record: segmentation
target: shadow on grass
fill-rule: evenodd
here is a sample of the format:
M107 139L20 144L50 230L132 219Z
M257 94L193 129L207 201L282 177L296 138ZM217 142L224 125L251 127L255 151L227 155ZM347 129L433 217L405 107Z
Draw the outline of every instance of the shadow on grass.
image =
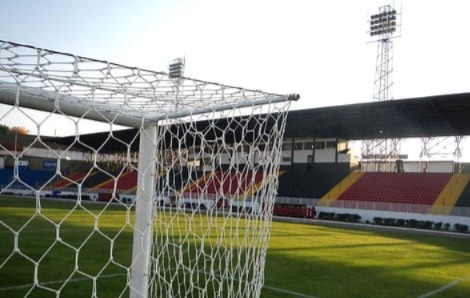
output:
M7 258L5 265L0 267L0 298L5 292L8 297L21 297L30 291L33 297L55 297L54 291L60 291L61 297L91 297L95 288L99 297L117 297L128 290L125 268L129 268L132 249L132 228L116 233L119 229L120 218L126 218L125 212L110 212L109 223L103 228L95 229L96 219L85 210L73 211L74 202L46 202L42 206L41 216L35 212L35 200L14 200L0 202L0 218L17 230L21 228L19 253L13 250L14 235L6 229L4 234L12 236L0 244L0 263ZM252 249L244 247L242 241L231 242L232 236L237 235L245 240L249 238L244 236L250 222L243 220L239 221L240 229L236 231L229 228L222 232L220 226L208 228L204 226L207 220L196 217L191 225L186 222L186 215L167 213L165 219L171 221L156 226L157 234L160 228L166 227L170 234L153 236L158 258L155 262L154 284L158 284L156 292L161 297L183 297L188 295L198 297L207 293L214 293L208 296L226 297L230 289L241 294L237 297L252 297L258 286L252 282L254 275L249 269L252 264L252 259L260 258L260 253L254 253ZM48 289L34 286L34 269L37 265L39 283ZM118 239L110 240L111 235L119 235ZM202 239L197 231L201 231L206 235ZM233 218L227 218L228 228ZM96 276L98 280L94 286L93 282ZM58 222L61 226L56 233ZM213 272L213 276L208 276L208 272ZM112 228L114 223L118 228ZM246 232L250 237L252 232Z
M445 285L470 272L470 240L411 234L404 232L367 230L284 223L273 223L270 247L266 267L266 285L322 298L331 297L416 297ZM111 246L108 238L118 231L108 224L102 233L97 233L81 246L92 230L93 220L89 218L87 222L82 222L78 219L67 223L73 237L67 238L68 233L62 236L75 247L81 247L79 267L84 274L75 273L72 277L75 253L69 246L58 245L50 250L50 256L43 259L42 265L49 274L40 276L42 282L72 278L85 278L85 281L53 284L50 288L57 289L65 284L63 297L86 297L93 289L92 280L85 274L94 275L104 268L103 275L122 274L113 278L98 279L99 297L117 297L122 292L126 292L124 269L114 264L108 264ZM0 288L6 285L32 284L33 263L16 253L0 272ZM51 244L43 239L55 240L55 225L38 221L37 225L45 231L24 230L29 239L19 243L26 253L35 260L39 259ZM28 219L34 206L32 199L22 207L20 201L8 202L0 201L0 220L4 220L7 216L18 225ZM124 231L115 241L113 257L121 264L129 266L132 243L132 231ZM7 230L5 234L10 236L7 241L0 242L0 258L6 258L12 250L12 236ZM175 280L189 280L192 273L186 269L191 266L185 266L168 273L175 275ZM461 285L456 292L449 291L445 297L470 297L470 285ZM41 207L68 211L70 202L47 202ZM289 297L286 293L266 288L261 297ZM179 263L176 249L171 256L167 256L169 271ZM53 293L35 290L33 297L54 297ZM23 209L17 216L3 212L13 207ZM22 297L29 289L22 289L20 295L8 295L4 297ZM205 273L197 273L197 279L206 282ZM206 267L215 260L201 258L199 262L207 262ZM194 255L193 248L188 248L187 257ZM177 238L167 237L166 242L177 242ZM209 251L214 247L205 245L203 249ZM43 246L37 244L42 241L48 243ZM6 229L0 227L0 233ZM222 251L219 256L223 259Z
M316 297L416 297L446 285L470 273L470 240L423 235L377 231L299 224L274 223L266 267L266 285L275 286L299 293ZM470 284L458 286L458 291L449 290L446 297L470 297ZM262 297L297 297L275 292L269 289L264 289ZM285 231L294 229L298 231L292 234L289 241L285 241ZM278 238L274 235L279 232L283 235ZM325 229L330 235L324 237ZM310 239L303 235L310 234Z
M272 236L280 235L284 237L306 237L306 238L314 236L316 237L329 236L333 237L339 233L342 234L346 233L352 237L363 237L375 236L384 238L392 241L396 241L396 244L413 242L418 243L441 247L447 250L452 250L456 252L468 253L470 250L470 236L468 239L442 235L433 235L417 234L411 231L403 230L389 230L391 231L373 229L372 227L355 226L343 227L311 224L295 223L282 223L284 224L292 229L301 229L302 233L298 232L282 232L276 231L276 225L282 222L274 222L273 225ZM386 244L394 244L392 243L383 243ZM364 245L369 245L368 243Z
M336 298L391 297L414 298L446 285L458 278L451 273L446 277L433 276L431 271L428 279L419 274L413 275L417 268L395 268L388 266L372 266L350 263L338 256L338 260L328 260L321 257L303 257L269 252L267 262L265 284L306 295L324 298ZM457 293L448 292L444 297L470 297L470 285L466 287L461 287ZM262 297L299 297L295 295L291 296L268 289L264 289ZM470 263L467 263L467 269L470 269ZM433 268L432 263L428 268ZM388 262L394 262L391 258Z

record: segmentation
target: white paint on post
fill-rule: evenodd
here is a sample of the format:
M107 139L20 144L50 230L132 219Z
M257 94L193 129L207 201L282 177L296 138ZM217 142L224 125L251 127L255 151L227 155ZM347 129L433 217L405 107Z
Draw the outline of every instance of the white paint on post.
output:
M155 143L156 139L156 125L153 124L141 129L139 153L138 176L135 217L135 226L133 239L132 263L130 285L130 298L147 298L148 291L151 245L152 240L153 208L153 199L155 191L155 173L156 171L154 158L156 151Z

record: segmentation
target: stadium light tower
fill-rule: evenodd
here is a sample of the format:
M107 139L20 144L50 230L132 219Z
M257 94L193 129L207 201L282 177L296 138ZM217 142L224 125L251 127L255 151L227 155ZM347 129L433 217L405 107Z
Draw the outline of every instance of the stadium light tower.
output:
M184 76L185 60L185 58L175 58L169 65L169 74L171 78L180 78Z
M371 16L369 21L370 25L369 34L373 41L377 43L376 70L374 85L373 98L376 101L383 101L393 99L392 92L393 80L392 82L393 60L393 39L399 36L398 33L400 26L398 19L399 15L395 9L390 5L380 6L378 13ZM399 156L400 139L375 139L373 140L364 140L362 146L362 165L364 171L393 171L397 168L394 165Z
M169 65L169 76L173 79L175 88L175 109L177 110L179 109L180 101L180 88L182 84L182 78L184 77L185 63L185 58L175 58Z

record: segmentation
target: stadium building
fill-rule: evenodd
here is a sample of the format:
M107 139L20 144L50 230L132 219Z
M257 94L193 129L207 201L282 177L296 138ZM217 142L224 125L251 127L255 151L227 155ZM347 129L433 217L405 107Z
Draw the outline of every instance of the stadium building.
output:
M419 220L446 221L452 223L468 223L470 215L470 167L453 159L428 161L407 160L407 156L391 161L394 165L391 172L372 172L366 169L350 147L348 142L355 140L387 138L422 138L470 135L470 125L467 120L470 113L469 94L465 93L328 107L293 111L289 113L280 158L279 186L274 215L313 218L312 206L316 207L317 215L333 213L352 213L360 216L361 220L372 222L375 217L413 218ZM28 186L46 185L40 195L55 197L75 197L79 181L82 191L90 199L107 201L112 199L130 202L135 198L137 175L131 164L123 172L122 167L127 155L125 144L131 144L129 152L133 163L137 163L138 141L134 140L137 129L113 131L113 138L108 138L108 132L83 135L79 135L80 143L75 142L76 136L56 138L41 137L44 143L32 142L36 136L20 135L13 139L11 135L2 135L2 150L0 160L0 182L4 195L33 195ZM185 158L174 167L197 167L197 177L172 176L174 183L173 192L188 193L196 192L199 184L207 184L214 194L221 188L228 192L232 184L245 184L245 193L256 192L262 182L262 176L253 169L244 177L234 177L226 171L233 162L242 166L250 160L250 164L256 165L260 156L248 146L240 146L234 154L222 154L219 160L211 160L211 148L199 148L200 144L194 142L194 148L185 148ZM175 194L169 191L167 197L160 204L179 204L191 207L200 205L189 196L184 202L175 202ZM14 162L8 151L23 151L19 173L14 173ZM233 136L225 136L227 143L233 142L241 132L235 130ZM200 121L196 126L202 131L207 129L208 122ZM224 127L229 123L223 118L217 122L217 126ZM92 150L99 150L97 161L93 159ZM207 208L214 204L210 199L202 205ZM207 155L194 154L203 150ZM209 177L205 173L218 173ZM258 210L261 206L249 206ZM171 148L166 154L171 156Z

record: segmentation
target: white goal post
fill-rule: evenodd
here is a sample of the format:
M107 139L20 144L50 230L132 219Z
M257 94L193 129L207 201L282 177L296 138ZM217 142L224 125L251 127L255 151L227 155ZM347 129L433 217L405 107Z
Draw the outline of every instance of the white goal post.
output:
M277 190L281 147L290 101L299 99L299 95L280 95L187 78L172 78L164 72L156 72L0 40L0 104L0 123L22 116L32 129L28 144L18 147L0 143L0 151L13 162L13 179L0 190L2 197L16 188L27 189L34 199L34 213L21 224L13 226L7 218L0 217L0 228L11 234L11 248L0 259L0 274L7 274L14 260L20 259L34 268L23 296L31 296L37 291L49 292L59 297L68 295L72 281L80 278L89 281L92 287L76 290L90 297L103 296L101 282L111 268L127 277L113 295L117 297L259 297L264 281L264 272L274 201ZM44 251L34 257L15 243L30 236L24 231L40 220L46 222L56 234ZM43 269L58 246L69 249L73 265L62 281L54 285ZM19 168L20 160L38 158L29 155L30 149L40 147L54 157L56 168L43 180L37 178L45 173ZM44 193L54 193L64 185L75 195L64 212L48 213L43 211L45 202ZM110 253L97 262L92 269L85 268L80 259L95 238L104 239ZM90 219L90 225L77 220L76 226L82 224L90 230L79 239L67 230L70 220L81 216ZM43 136L50 127L70 127L72 138L47 138ZM107 124L106 131L85 137L81 131L91 126L89 119ZM99 213L84 200L83 193L100 193ZM132 233L133 244L128 259L117 259L115 255L125 254L126 249L121 240ZM93 156L91 162L69 160L65 158L72 150ZM106 222L107 217L122 218L122 223ZM106 164L99 161L101 154L108 154ZM129 129L119 133L122 127Z

